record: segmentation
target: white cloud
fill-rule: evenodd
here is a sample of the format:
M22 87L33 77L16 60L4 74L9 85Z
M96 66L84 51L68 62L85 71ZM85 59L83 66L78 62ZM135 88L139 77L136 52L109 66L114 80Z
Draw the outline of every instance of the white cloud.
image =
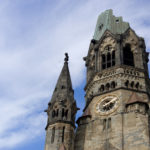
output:
M142 1L142 3L136 0L131 1L127 0L121 0L123 1L115 0L113 1L109 0L101 2L98 0L89 0L85 2L70 1L68 0L55 2L39 0L30 0L26 1L22 0L8 0L2 2L0 6L0 18L1 16L0 25L0 91L1 89L0 97L1 101L0 102L1 109L0 110L0 149L12 148L33 138L44 133L44 128L46 124L46 115L43 115L42 111L46 108L63 64L64 52L68 52L70 57L70 70L74 88L78 88L85 77L84 76L84 63L82 59L87 54L89 43L92 38L98 15L106 9L113 8L115 16L123 16L124 21L130 22L131 27L141 36L145 38L148 50L150 50L149 38L150 31L149 10L150 8L149 1ZM33 133L31 138L29 133ZM36 121L40 119L40 123Z
M20 145L20 143L30 140L31 140L36 137L34 136L39 136L40 133L41 135L41 130L38 129L42 129L44 130L42 121L43 122L45 122L45 120L44 116L40 114L41 115L36 115L34 116L32 115L25 120L23 121L27 121L23 124L25 125L19 130L9 131L9 134L6 134L6 136L2 136L0 139L1 149L4 149L8 147L11 148L17 145ZM21 120L22 119L17 120L20 122ZM7 145L6 143L7 140ZM17 121L16 119L15 121Z

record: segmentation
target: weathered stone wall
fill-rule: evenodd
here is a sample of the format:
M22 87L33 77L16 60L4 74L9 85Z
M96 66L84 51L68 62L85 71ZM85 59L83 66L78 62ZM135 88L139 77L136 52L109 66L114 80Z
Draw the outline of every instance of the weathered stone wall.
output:
M56 123L52 125L51 125L47 128L46 139L45 150L59 150L59 149L63 143L64 147L65 145L66 150L74 150L74 127L72 125L63 123ZM52 143L52 134L53 136L52 131L54 127L55 129L54 141ZM62 140L63 129L65 126L64 135L64 143Z
M117 90L119 91L112 92L108 94L109 93L99 96L95 97L89 105L87 109L89 109L91 113L91 117L89 120L89 117L84 117L79 120L79 126L77 130L75 141L75 150L150 150L149 141L149 129L148 116L148 112L143 114L135 111L127 112L126 105L126 104L130 97L132 93L132 91L126 90ZM106 115L102 115L97 112L96 111L96 106L99 101L104 97L109 95L110 94L116 95L119 99L119 105L117 109L115 110L110 114ZM137 93L139 97L141 97L144 101L150 103L148 102L149 100L147 94L142 93L144 94ZM109 118L111 120L109 124L108 123ZM105 123L103 122L106 121Z

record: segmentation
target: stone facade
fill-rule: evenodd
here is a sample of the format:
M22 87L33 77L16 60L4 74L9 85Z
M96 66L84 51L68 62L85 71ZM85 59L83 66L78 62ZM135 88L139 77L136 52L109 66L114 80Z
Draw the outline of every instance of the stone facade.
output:
M112 14L112 10L107 10L100 15L98 19L95 32L94 37L91 41L88 53L88 55L84 58L87 69L87 82L85 88L85 99L86 103L83 114L77 121L78 126L75 132L75 115L78 109L73 96L73 89L72 89L70 76L66 60L57 84L47 111L48 115L48 123L46 128L47 132L45 150L59 150L63 149L70 150L150 150L150 113L149 109L150 103L150 82L147 63L148 63L148 54L146 51L145 43L143 38L136 35L133 29L130 28L129 23L123 21L121 17L116 17ZM62 118L62 113L63 109L68 110L68 115ZM57 112L58 108L61 116L57 115L57 117L52 117L54 112L53 111ZM64 85L65 89L61 89L62 85ZM55 142L53 141L55 133ZM61 99L64 101L57 102Z

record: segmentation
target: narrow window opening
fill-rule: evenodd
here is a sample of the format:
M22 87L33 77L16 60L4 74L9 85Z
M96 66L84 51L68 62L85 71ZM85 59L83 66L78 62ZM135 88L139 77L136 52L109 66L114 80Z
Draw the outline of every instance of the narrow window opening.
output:
M111 67L111 63L109 61L107 64L107 68Z
M108 82L106 85L106 90L109 90L110 86L110 84Z
M56 117L55 116L55 110L53 110L52 113L52 118Z
M125 86L128 87L129 83L128 79L125 83Z
M111 84L111 88L115 88L115 83L114 80Z
M100 90L100 92L103 92L104 90L104 85L101 85Z
M119 23L119 19L116 19L116 23Z
M103 53L102 58L102 62L105 63L106 61L105 55Z
M71 120L75 120L75 115L73 113L71 116Z
M130 44L126 44L126 45L123 49L123 57L124 63L125 65L134 66L134 60L133 53L132 53Z
M106 58L104 54L102 56L102 69L105 69L106 67Z
M61 88L62 89L64 89L66 87L62 85Z
M131 86L133 89L134 85L134 81L131 82Z
M102 67L102 69L106 69L106 64L103 64Z
M63 107L62 112L62 116L63 118L65 114L64 109Z
M109 52L107 55L107 68L111 67L111 54Z
M112 66L115 66L115 51L113 51L112 54Z
M55 126L52 130L51 143L54 143L55 137Z
M107 129L106 128L106 119L104 119L103 122L103 130Z
M109 52L107 55L107 61L111 61L111 56Z
M138 90L139 87L139 82L137 82L135 86Z
M105 47L106 54L102 54L102 69L105 69L110 67L115 66L115 51L114 49L111 53L110 49L111 51L111 46L110 45Z
M65 131L65 127L63 127L62 134L62 142L64 142L64 137Z
M108 118L108 129L112 128L111 127L111 118Z
M67 119L68 114L68 110L66 110L65 112L65 116Z
M57 109L56 114L57 118L59 114L59 110Z

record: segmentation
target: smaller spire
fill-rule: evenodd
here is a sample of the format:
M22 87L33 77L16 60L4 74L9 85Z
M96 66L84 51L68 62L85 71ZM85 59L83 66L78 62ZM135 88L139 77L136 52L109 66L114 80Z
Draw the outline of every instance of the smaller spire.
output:
M51 101L52 103L52 101L56 101L58 96L59 98L61 94L61 98L63 99L66 99L69 94L70 96L71 92L73 97L73 92L71 79L68 65L69 58L68 53L65 53L64 64L58 79L55 89L53 93L53 95Z
M49 116L48 125L57 121L66 121L70 123L71 125L75 126L75 115L77 111L76 100L75 102L74 95L74 91L72 87L72 85L71 78L69 70L68 63L69 58L67 53L65 53L65 55L64 64L58 79L56 84L55 89L52 96L51 100L48 105L48 110L46 110L46 111Z

